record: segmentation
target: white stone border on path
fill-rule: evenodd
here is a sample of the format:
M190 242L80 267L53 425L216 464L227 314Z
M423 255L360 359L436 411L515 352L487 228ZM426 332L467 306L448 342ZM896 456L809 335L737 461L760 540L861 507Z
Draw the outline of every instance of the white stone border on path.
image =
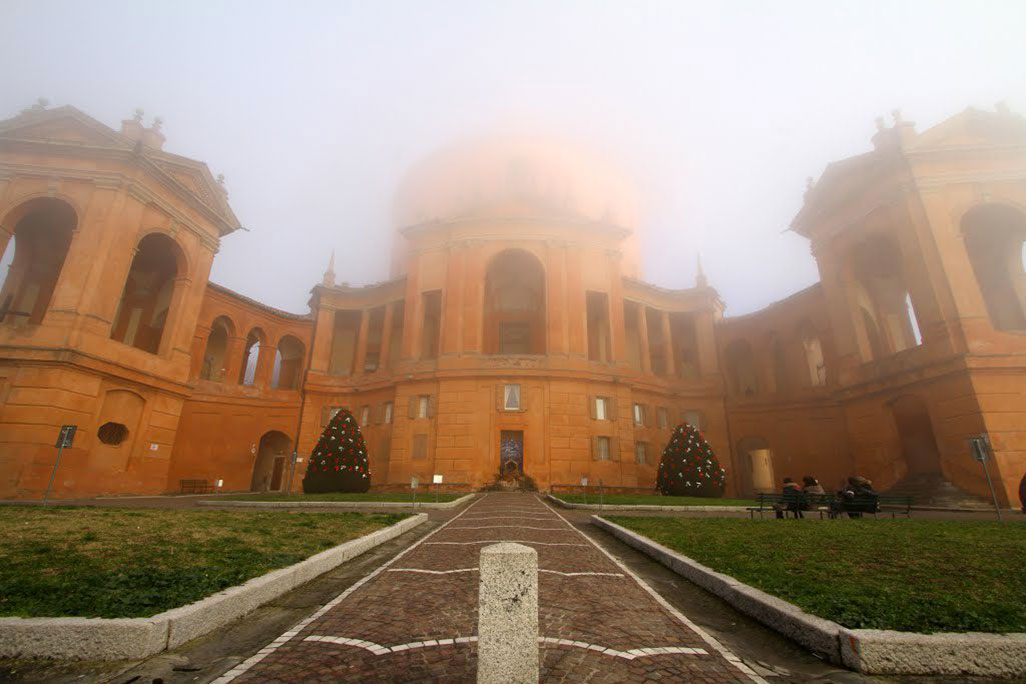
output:
M188 605L145 618L0 618L0 657L64 660L137 660L178 646L229 623L343 563L426 522L428 515L421 512L387 527L321 552L296 564L267 573Z
M567 502L550 493L546 495L550 501L563 508L591 510L614 511L643 511L662 512L666 511L691 512L748 512L749 507L743 506L665 505L629 504L587 504Z
M790 638L831 662L868 674L936 675L1009 677L1026 675L1026 634L950 633L927 634L871 629L847 629L836 623L807 613L796 606L709 568L648 538L598 516L592 516L594 523L629 545L644 553L700 587L718 596L742 612Z
M452 501L446 502L435 502L430 500L430 495L426 495L426 501L422 502L402 501L394 502L372 501L363 502L355 501L290 501L240 500L223 500L211 499L197 502L199 506L261 508L286 508L305 507L355 509L375 508L392 509L398 508L429 509L452 509L470 501L477 493L470 493Z

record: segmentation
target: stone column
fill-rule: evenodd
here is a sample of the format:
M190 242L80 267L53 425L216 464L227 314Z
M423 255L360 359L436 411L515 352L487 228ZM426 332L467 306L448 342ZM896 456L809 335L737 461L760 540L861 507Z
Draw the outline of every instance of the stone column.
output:
M365 373L366 355L369 332L369 327L370 309L363 309L361 312L360 324L358 333L354 358L354 366L352 370L352 375L361 375Z
M550 240L546 246L545 284L546 294L546 354L566 354L568 350L566 321L568 317L572 317L572 312L567 310L568 299L567 292L567 282L564 255L566 248L560 241Z
M638 304L637 322L639 331L639 341L642 371L644 374L652 374L648 330L646 308L643 304Z
M277 348L268 341L261 344L259 348L259 354L255 371L253 386L261 390L265 390L271 387L274 360L276 354Z
M718 371L718 361L714 325L714 314L710 311L702 311L695 316L695 335L698 370L700 376L715 375Z
M241 371L242 355L243 357L246 337L230 337L227 342L224 365L225 369L224 382L230 384L239 384L239 379Z
M538 562L536 549L521 544L505 542L487 546L481 550L479 562L480 585L479 591L478 658L477 683L482 684L518 684L537 683L539 677Z
M676 368L674 348L672 337L672 331L669 312L663 310L661 314L662 336L663 340L665 364L665 375L668 377L676 377Z
M390 360L390 351L392 331L392 324L394 313L394 302L388 302L385 307L379 355L378 370L383 370L387 371Z
M187 294L192 281L186 277L180 276L174 278L170 307L161 338L159 349L160 356L168 357L175 346L175 338L179 331L180 323L185 317L187 303Z
M462 302L466 250L459 243L449 246L447 257L447 266L443 296L440 354L449 355L455 355L461 351L462 343L461 337L463 312L464 308Z

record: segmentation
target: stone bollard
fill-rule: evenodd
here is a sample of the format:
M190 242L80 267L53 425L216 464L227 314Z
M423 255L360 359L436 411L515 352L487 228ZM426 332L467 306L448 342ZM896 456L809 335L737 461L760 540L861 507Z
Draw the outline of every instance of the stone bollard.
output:
M520 544L506 542L487 546L481 550L479 564L480 569L477 683L482 684L536 684L539 678L538 615L538 565L536 549Z

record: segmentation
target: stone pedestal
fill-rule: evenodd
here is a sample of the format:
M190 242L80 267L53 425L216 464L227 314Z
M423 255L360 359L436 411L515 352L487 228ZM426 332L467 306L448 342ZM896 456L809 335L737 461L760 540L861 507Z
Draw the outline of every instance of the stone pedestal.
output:
M532 548L517 543L499 543L482 548L479 564L480 568L477 683L482 684L536 684L539 676L538 618L538 567L537 552Z

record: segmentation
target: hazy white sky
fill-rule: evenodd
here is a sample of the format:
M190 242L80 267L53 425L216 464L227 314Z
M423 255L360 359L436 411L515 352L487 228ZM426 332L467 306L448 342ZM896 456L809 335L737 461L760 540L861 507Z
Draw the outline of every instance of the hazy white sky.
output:
M166 150L205 161L225 177L233 208L248 229L224 239L212 276L215 281L272 305L301 313L334 248L338 280L358 284L387 278L393 192L406 169L424 154L456 140L524 123L588 145L618 161L643 192L644 278L663 287L691 286L698 252L732 316L754 310L814 282L818 276L805 240L784 231L800 207L806 176L819 176L827 162L869 150L875 118L897 107L922 130L970 106L990 109L1002 99L1018 112L1026 112L1026 1L922 1L635 2L492 0L158 2L0 0L0 118L10 117L42 95L56 105L71 104L115 128L138 106L165 119Z

